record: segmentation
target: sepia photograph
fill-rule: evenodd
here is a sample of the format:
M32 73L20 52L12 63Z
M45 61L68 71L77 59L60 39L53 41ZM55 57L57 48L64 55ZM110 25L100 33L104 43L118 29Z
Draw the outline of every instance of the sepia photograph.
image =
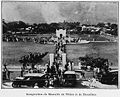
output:
M119 69L118 61L119 59L119 36L118 30L119 22L119 1L1 1L1 89L119 89L118 73Z

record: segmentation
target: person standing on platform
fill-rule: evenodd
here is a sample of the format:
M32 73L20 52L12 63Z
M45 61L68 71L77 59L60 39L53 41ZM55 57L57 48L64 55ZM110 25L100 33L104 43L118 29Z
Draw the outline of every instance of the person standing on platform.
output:
M24 70L22 66L21 69L21 77L23 77Z
M48 75L50 75L51 71L49 64L44 65L46 66L45 74L46 73Z
M8 79L9 79L8 76L8 71L7 66L8 65L4 64L4 67L5 77L3 78Z
M65 64L65 70L63 71L68 71L69 69L68 65L69 67L69 64Z
M71 70L71 66L70 68L71 64L70 61L65 65L67 65L67 69L70 70Z

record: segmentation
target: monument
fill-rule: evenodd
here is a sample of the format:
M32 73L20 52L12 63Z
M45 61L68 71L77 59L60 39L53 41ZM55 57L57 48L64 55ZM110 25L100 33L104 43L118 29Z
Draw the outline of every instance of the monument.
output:
M56 36L60 38L62 35L62 37L66 37L66 28L65 30L61 29L57 30L56 31Z

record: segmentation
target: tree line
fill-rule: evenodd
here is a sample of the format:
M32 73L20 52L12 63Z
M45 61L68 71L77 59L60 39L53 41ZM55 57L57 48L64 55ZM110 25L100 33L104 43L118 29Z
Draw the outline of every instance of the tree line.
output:
M100 32L103 28L108 29L110 29L104 33L106 33L117 36L118 34L118 25L113 23L107 23L99 22L98 24L94 25L86 24L82 24L79 22L67 22L63 21L65 22L55 23L49 23L51 24L46 23L42 23L36 24L37 23L29 24L22 21L17 21L9 22L7 23L3 18L2 22L3 34L10 34L12 32L22 32L20 33L25 32L27 34L47 34L56 33L56 29L66 29L67 31L67 33L85 34L100 34ZM83 26L88 27L92 26L95 27L99 27L100 29L99 31L91 32L93 31L89 30L82 31L82 28Z

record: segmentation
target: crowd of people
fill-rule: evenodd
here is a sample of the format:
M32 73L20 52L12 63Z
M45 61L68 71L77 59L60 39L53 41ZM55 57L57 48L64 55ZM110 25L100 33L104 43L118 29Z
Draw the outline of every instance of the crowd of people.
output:
M62 81L63 77L64 70L62 70L59 68L62 63L62 53L65 53L65 47L62 37L58 39L58 41L55 46L56 46L56 49L54 61L52 65L51 66L48 64L47 63L46 73L48 74L48 78L50 75L50 80L53 80L54 83L52 84L55 86L61 86L59 85L63 83L60 83L64 81Z
M45 44L49 42L51 42L50 39L51 38L43 37L28 37L30 36L23 37L15 35L7 35L3 37L3 41L6 42L31 42L38 43Z
M48 37L33 37L27 36L23 37L15 35L7 35L2 38L3 40L3 42L30 42L42 44L56 44L58 40L61 40L57 37L52 36ZM81 37L78 38L76 37L73 38L69 36L66 36L66 38L63 38L62 42L63 44L67 43L65 44L70 43L79 43L89 41L89 39L85 40L86 39L81 39Z
M63 85L65 83L64 74L66 71L72 71L74 66L74 62L72 61L67 61L65 65L63 65L62 60L62 54L65 53L66 53L65 46L66 42L65 42L63 37L60 37L59 39L58 37L58 41L55 46L56 46L56 50L54 56L55 54L54 58L54 61L52 65L50 66L49 62L47 65L46 63L46 68L45 72L47 75L48 81L47 82L47 86L54 86L52 87ZM60 68L61 67L63 68ZM84 78L84 75L83 76Z

